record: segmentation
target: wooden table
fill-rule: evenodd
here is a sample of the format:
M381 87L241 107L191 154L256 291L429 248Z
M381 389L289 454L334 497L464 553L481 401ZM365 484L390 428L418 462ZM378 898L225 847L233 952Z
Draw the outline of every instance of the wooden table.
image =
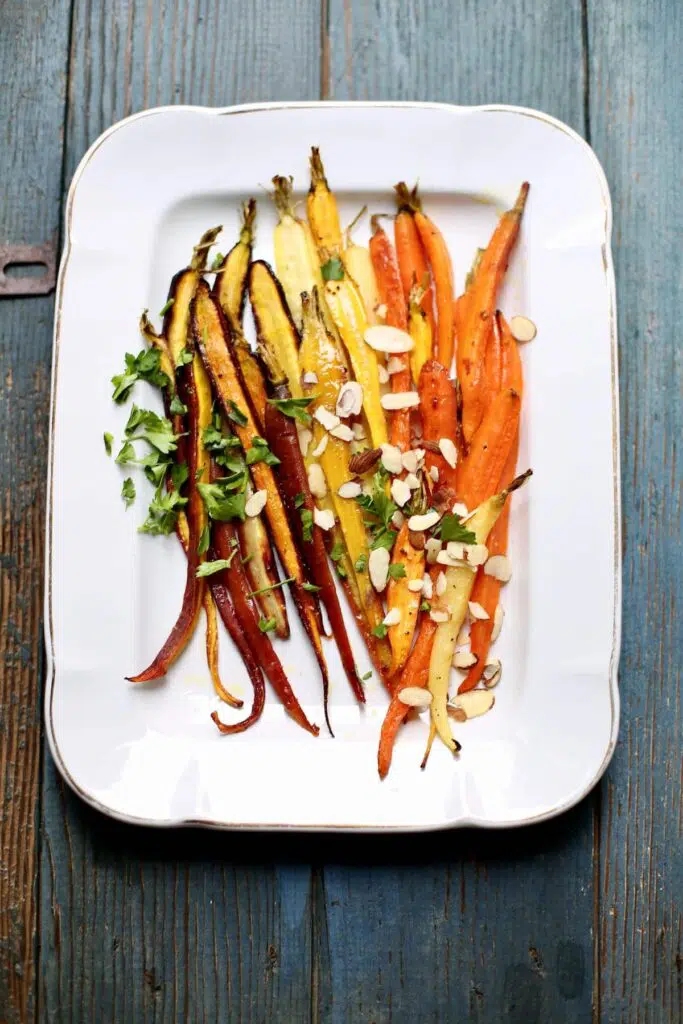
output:
M674 599L681 588L680 489L675 450L681 439L680 390L683 218L681 195L683 5L677 0L403 0L251 0L5 0L0 23L1 176L0 243L59 243L64 191L86 147L112 122L143 107L172 103L223 105L252 100L325 98L426 99L468 104L499 101L540 108L566 121L590 140L607 171L613 196L619 309L624 523L624 634L621 666L622 726L618 750L603 783L579 807L552 823L515 832L466 832L383 838L164 833L119 825L82 806L57 777L44 743L41 721L43 532L53 296L0 299L0 392L2 515L2 628L0 673L0 1021L109 1022L377 1022L525 1022L671 1022L681 1020L681 873L680 706L676 659L682 640Z

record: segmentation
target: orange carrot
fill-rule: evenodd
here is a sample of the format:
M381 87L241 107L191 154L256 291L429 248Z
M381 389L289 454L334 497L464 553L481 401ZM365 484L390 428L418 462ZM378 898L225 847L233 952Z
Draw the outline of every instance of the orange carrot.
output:
M484 412L489 408L492 401L501 389L501 378L502 374L501 359L501 351L502 345L501 330L498 315L493 318L491 337L488 342L484 359ZM515 386L510 383L510 387Z
M436 446L442 438L455 440L457 421L457 401L455 389L446 369L433 358L425 363L420 374L418 388L423 426L423 439ZM428 480L440 488L445 486L455 490L457 480L456 469L449 464L441 452L433 451L428 447L425 452L425 464ZM431 473L433 466L439 473L435 482Z
M407 331L407 303L404 295L396 257L390 240L380 224L377 217L371 217L373 233L369 243L369 247L381 301L386 307L386 324ZM391 443L406 451L410 445L410 409L395 410L391 415ZM392 374L392 392L408 392L411 387L410 362L409 353L403 353L395 357L401 364L402 368L399 372Z
M506 271L511 251L517 237L529 187L528 183L523 183L514 207L502 216L482 257L473 281L471 293L466 305L466 315L462 330L462 343L458 347L458 373L463 393L463 426L466 441L470 441L481 421L484 411L484 358L494 313L496 296Z
M411 708L400 700L398 696L401 690L408 686L425 688L427 685L432 645L437 625L428 615L423 615L415 644L401 676L387 711L381 730L378 753L378 770L381 778L386 777L390 767L394 743L398 730Z
M403 668L409 654L417 622L420 599L419 592L410 591L408 585L411 581L422 580L424 573L424 551L415 548L410 544L408 524L406 520L402 526L395 541L392 556L392 565L403 565L405 574L399 578L390 577L387 594L387 607L389 612L397 608L401 617L399 623L388 628L388 636L392 652L392 676Z
M500 359L501 373L500 384L501 388L510 387L517 391L521 397L523 389L523 383L522 366L518 346L503 315L498 311L495 318L497 325L500 341Z
M518 430L521 399L519 393L511 388L506 388L494 398L472 441L467 457L459 463L457 477L457 495L472 510L483 501L497 492L502 473Z
M394 236L397 257L405 301L409 303L412 288L416 285L423 287L425 291L419 304L429 320L432 335L436 334L436 322L434 312L434 291L424 250L414 218L412 207L413 196L403 181L396 186L398 210L394 224Z

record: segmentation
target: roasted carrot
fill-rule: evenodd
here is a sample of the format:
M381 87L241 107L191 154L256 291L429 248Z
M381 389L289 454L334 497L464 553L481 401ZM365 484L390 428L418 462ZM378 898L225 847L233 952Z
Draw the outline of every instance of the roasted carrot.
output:
M310 723L293 691L284 671L267 635L259 630L258 621L253 607L250 602L250 591L248 582L239 558L235 556L237 541L232 524L227 522L213 522L213 558L230 560L229 568L218 574L227 585L238 620L255 655L287 711L302 728L317 736L319 731L318 727Z
M462 343L458 347L458 374L463 393L463 425L466 442L470 442L483 417L485 404L484 385L485 368L484 363L486 348L490 335L496 297L505 273L513 246L517 238L529 187L528 183L524 183L514 206L502 216L482 257L466 304L466 313L462 330Z
M432 644L438 624L425 615L422 619L415 644L399 680L395 686L395 691L386 713L381 730L378 753L378 770L381 778L385 778L390 768L394 743L399 728L412 708L401 701L398 695L404 687L427 687Z
M320 590L320 597L325 608L347 678L357 699L364 703L365 697L359 679L352 650L345 626L334 582L330 570L321 529L314 521L315 504L311 492L294 422L273 405L269 405L266 412L266 437L273 452L280 460L278 475L283 499L293 531L298 535L301 548L313 582ZM328 681L324 675L324 696L326 721L331 732L328 715ZM287 397L287 389L275 387L275 397Z
M437 323L434 356L450 371L454 351L453 292L453 269L446 242L437 226L423 211L416 185L411 191L402 183L396 187L398 193L399 187L402 201L405 207L412 210L416 227L430 266L435 289L437 316Z
M247 717L240 722L229 725L223 724L215 710L210 716L222 734L233 734L245 731L260 718L265 702L265 687L262 670L246 638L245 632L238 619L230 598L228 588L215 576L210 579L209 585L214 603L227 630L234 639L243 659L253 686L252 707Z
M419 380L422 368L432 354L433 340L433 333L429 318L421 305L424 289L421 285L417 284L411 290L409 297L409 332L414 346L410 356L410 364L413 380L416 384Z
M242 388L237 368L226 343L226 322L220 308L203 281L198 287L193 306L192 325L194 336L198 341L200 352L226 416L233 419L235 431L246 453L250 450L258 433L249 403ZM262 460L250 466L255 487L268 493L264 510L274 543L287 576L292 579L291 590L300 617L318 658L323 656L315 602L302 586L305 581L303 568L271 468Z
M292 397L298 398L302 395L298 360L299 336L281 286L268 263L262 260L257 260L251 264L249 275L249 295L256 326L259 343L273 352L288 381Z
M342 256L344 267L349 276L354 283L363 301L368 327L384 322L384 316L380 315L382 311L382 303L372 259L369 249L352 241L350 235L350 228L346 228L346 243Z
M336 200L328 185L318 147L311 147L310 168L311 180L307 200L307 210L309 223L320 255L320 260L324 265L327 261L340 257L343 249L343 238Z
M492 495L499 486L503 470L518 430L521 400L518 392L511 388L507 388L495 396L473 439L467 456L458 465L456 490L459 498L470 510Z
M502 314L498 311L494 320L498 327L500 342L501 387L511 387L521 396L523 389L523 377L521 360L518 345L511 333L509 326Z
M387 608L389 613L396 609L400 615L400 622L388 628L388 636L392 651L392 676L401 671L408 657L414 636L420 601L420 593L409 589L409 584L417 580L421 581L424 575L424 551L413 547L410 541L408 524L406 520L401 527L395 540L391 558L393 566L403 566L404 576L390 576L387 593Z
M434 312L434 290L423 245L414 219L413 208L413 193L407 189L406 184L402 182L395 186L398 208L394 224L394 235L397 258L405 301L409 304L411 292L416 285L422 287L423 292L419 301L420 307L428 319L432 337L436 332L436 322Z
M377 281L380 298L386 310L385 321L388 325L407 331L408 326L407 307L395 254L390 239L381 226L377 217L371 217L371 223L373 232L369 244L370 253ZM392 411L390 436L392 444L405 451L410 447L410 409ZM410 357L408 352L395 356L396 362L401 365L401 369L391 375L392 392L405 392L411 389Z
M418 389L423 426L423 440L430 443L425 448L425 466L432 489L446 487L455 490L456 482L456 467L451 465L438 447L440 440L452 440L455 444L457 420L457 400L455 388L444 366L434 359L429 359L422 368L418 384ZM448 446L443 444L444 449L448 452Z
M501 350L502 346L501 333L498 318L494 316L492 323L492 329L486 349L484 360L483 408L485 413L493 400L501 389L502 371L502 366L501 362L502 354Z

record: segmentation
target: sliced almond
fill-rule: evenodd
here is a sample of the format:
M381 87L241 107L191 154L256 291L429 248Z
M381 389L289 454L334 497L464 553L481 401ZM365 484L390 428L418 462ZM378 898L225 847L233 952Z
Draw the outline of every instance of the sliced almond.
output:
M516 315L511 318L509 326L512 334L516 341L524 343L532 341L536 337L537 331L536 325L531 320L524 316Z
M319 463L314 462L309 465L307 473L309 486L312 494L318 498L324 498L327 493L327 486L324 474L322 468Z
M386 471L392 474L398 474L402 472L401 450L396 446L386 443L381 445L381 461L383 466Z
M340 424L332 428L329 432L331 436L348 443L352 441L354 438L353 432L350 427L345 424Z
M313 414L314 417L325 429L329 431L340 424L340 418L323 406L318 406L318 407Z
M499 603L496 607L494 614L493 627L491 637L491 643L495 642L499 636L502 628L504 617L504 609Z
M454 469L456 467L458 454L454 442L449 438L441 438L438 443L439 448L442 455L446 462Z
M407 706L416 707L427 707L431 704L433 699L432 694L429 690L419 687L404 687L397 694L399 700Z
M458 708L466 713L467 719L471 719L482 715L489 711L493 706L495 702L495 696L486 690L479 689L475 689L470 691L456 696L450 703L451 707Z
M448 622L450 616L448 612L439 610L431 610L429 614L433 622L439 623L443 623Z
M405 521L405 517L403 513L398 509L392 516L391 522L395 529L400 530L403 525Z
M502 583L506 583L510 580L512 573L512 568L510 560L506 555L492 555L486 562L484 566L484 573L496 579Z
M409 529L416 532L429 529L438 523L441 517L437 511L432 509L421 515L414 515L409 518L408 523Z
M447 542L446 549L449 557L455 560L464 560L465 545L462 542L451 541Z
M301 454L305 457L307 453L314 434L309 429L305 428L300 428L298 431L298 437Z
M444 572L440 571L438 575L436 580L435 591L438 597L442 596L446 592L447 586L447 580Z
M437 538L431 538L427 539L425 546L425 556L428 564L432 564L436 563L438 555L442 547L442 542Z
M469 613L472 619L477 620L485 620L490 618L489 614L483 606L479 602L473 601L468 601L468 607Z
M399 507L403 507L411 497L411 490L406 481L399 478L400 477L395 477L392 482L391 487L391 494L394 501Z
M387 584L389 563L390 563L390 554L388 550L384 548L378 548L371 551L368 560L368 569L371 582L376 591L383 592Z
M405 484L407 485L410 491L417 490L420 486L420 481L417 475L413 473L407 473L404 479Z
M462 519L469 515L469 511L467 507L463 502L457 502L453 505L452 510L453 514L458 515Z
M401 614L399 608L394 608L388 611L383 620L383 624L388 627L394 626L399 624L401 620Z
M366 433L364 427L362 423L354 423L352 427L355 440L362 440L366 438Z
M381 397L381 404L384 409L388 411L394 411L419 406L419 394L415 391L408 391L406 392L392 392L386 394Z
M429 574L425 574L422 580L422 593L423 597L427 600L431 599L433 595L433 584L431 576Z
M386 384L390 381L390 376L386 367L382 364L378 364L378 377L380 384Z
M326 448L328 443L329 435L325 432L321 437L319 442L311 454L313 458L318 458L322 455Z
M456 721L462 723L467 721L467 716L465 712L460 707L456 707L449 704L447 707L447 714L451 717Z
M418 579L410 580L407 585L409 591L417 593L421 592L423 587L423 578Z
M356 481L347 481L339 487L337 494L343 498L352 499L358 497L362 492L361 484Z
M431 479L434 483L438 483L439 479L439 471L438 466L434 465L430 467L429 474Z
M499 683L502 673L502 665L500 659L495 658L488 660L484 668L482 675L485 686L489 689L493 688Z
M317 374L313 371L308 371L302 374L302 383L305 385L312 385L318 383L318 378Z
M322 529L328 531L334 528L335 522L334 513L328 509L319 509L315 506L313 513L313 519L316 525Z
M376 351L395 354L409 352L414 348L413 340L408 332L386 325L374 325L366 329L364 335L365 342Z
M265 506L267 501L267 492L265 489L254 492L247 500L245 506L245 512L248 517L255 517L259 515Z
M416 473L418 468L419 458L417 452L412 450L402 453L402 465L404 470L408 473Z
M360 384L356 381L348 381L340 390L337 397L336 406L336 415L341 418L346 418L350 416L360 414L363 402L363 390Z
M387 372L390 376L403 371L405 367L402 361L398 358L394 356L389 359L386 366Z
M477 656L467 649L462 651L456 651L453 657L453 663L454 667L464 669L468 668L477 663Z
M446 550L442 550L437 553L436 562L439 564L454 568L469 568L468 564L461 560L453 558Z
M482 565L487 561L488 555L488 550L486 546L482 544L476 544L472 545L465 545L465 556L468 563L472 566L477 566Z

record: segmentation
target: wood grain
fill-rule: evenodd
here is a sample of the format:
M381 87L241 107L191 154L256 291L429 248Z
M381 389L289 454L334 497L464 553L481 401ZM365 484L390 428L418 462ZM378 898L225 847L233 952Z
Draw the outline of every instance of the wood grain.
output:
M40 686L42 666L41 609L44 514L44 481L53 303L52 297L0 300L0 343L2 350L0 380L0 496L2 523L0 538L0 777L3 787L0 805L0 1021L14 1024L31 1019L35 1008L35 939L36 935L40 753ZM9 244L57 242L62 166L62 125L65 89L69 3L60 1L49 5L31 0L12 0L4 5L0 22L0 122L3 126L0 150L0 237Z
M621 738L605 787L601 827L600 986L601 1017L606 1021L680 1022L683 1008L681 940L683 853L681 822L681 735L680 666L683 637L676 601L683 591L683 560L681 552L681 476L676 454L682 434L680 309L683 291L681 180L680 163L683 91L679 57L683 49L683 9L680 4L646 0L636 8L614 1L589 4L590 104L591 140L606 169L614 203L614 246L619 304L624 530L624 567L623 642L620 678L622 705Z

